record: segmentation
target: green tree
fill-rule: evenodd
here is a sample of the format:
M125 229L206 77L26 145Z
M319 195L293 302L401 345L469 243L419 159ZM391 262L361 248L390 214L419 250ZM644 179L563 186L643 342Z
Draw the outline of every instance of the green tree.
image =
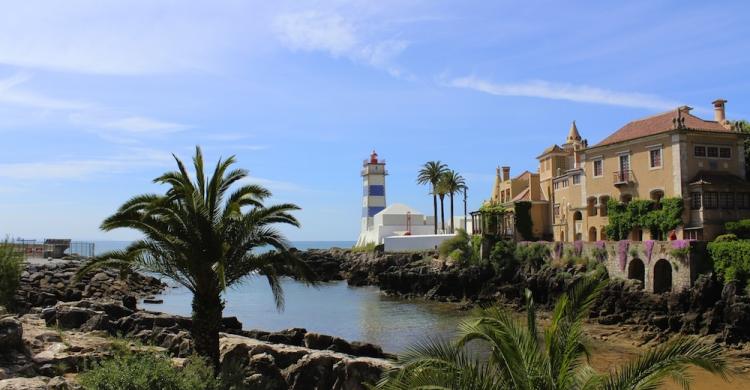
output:
M134 242L123 250L106 253L92 260L78 272L79 277L95 269L108 266L152 272L173 280L192 292L192 335L197 353L208 358L215 367L219 362L219 332L224 306L222 294L227 288L243 281L250 275L263 275L269 283L278 309L282 310L284 301L279 275L292 274L305 281L313 281L313 273L303 262L288 252L288 241L274 226L280 224L299 226L298 221L290 212L300 209L292 203L267 206L262 203L272 195L266 188L255 184L242 184L249 172L242 169L229 169L235 162L234 156L218 162L211 177L205 175L201 149L197 146L193 161L196 177L194 181L182 161L175 156L178 169L156 178L153 182L169 186L164 195L148 194L135 196L123 204L116 213L104 220L100 228L107 231L119 228L128 228L140 231L145 238ZM275 250L264 254L253 253L254 248L271 246ZM232 193L228 192L235 184L239 185Z
M455 232L454 225L454 198L455 194L462 192L466 186L465 179L460 174L453 170L448 170L441 176L441 184L442 186L449 196L450 202L450 231L451 233Z
M745 159L746 175L746 179L750 179L750 137L745 137L744 140ZM735 122L735 129L740 132L746 134L750 135L750 123L746 120L740 120Z
M425 185L429 184L431 187L431 193L433 197L433 209L435 218L434 223L434 233L437 234L438 226L437 217L438 219L437 208L437 188L441 177L444 172L448 170L447 165L438 160L439 161L430 161L424 164L422 168L419 170L417 178L417 183L421 185Z
M532 299L527 291L527 317L525 323L509 311L494 308L485 310L477 317L462 322L459 326L459 336L455 342L428 340L409 349L400 359L401 366L385 373L377 387L384 389L553 389L559 390L576 389L618 389L649 390L658 388L666 378L672 378L687 389L691 378L685 371L692 365L725 377L728 369L720 347L714 344L704 344L693 338L680 336L647 352L614 371L604 374L598 373L588 364L589 352L585 339L584 322L604 284L596 278L583 278L557 302L550 325L540 333ZM465 348L471 342L480 342L489 348L489 359L479 359Z

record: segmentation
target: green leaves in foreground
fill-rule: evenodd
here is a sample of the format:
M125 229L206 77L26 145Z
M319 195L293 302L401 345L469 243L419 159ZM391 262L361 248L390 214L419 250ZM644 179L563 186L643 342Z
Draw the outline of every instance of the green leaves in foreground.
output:
M658 389L668 378L688 389L691 377L686 373L688 368L697 367L726 378L727 366L719 346L704 344L695 338L680 336L651 350L612 372L604 374L596 372L589 364L590 354L585 335L584 322L606 282L597 277L587 277L578 281L569 291L558 300L549 325L540 332L532 298L527 292L527 315L524 321L509 311L498 308L485 309L476 316L460 323L457 340L450 342L441 340L429 339L410 348L399 359L400 367L385 373L377 388L394 390L409 389L511 389L527 390L546 389L566 390L570 389L645 390ZM477 356L475 350L488 351L487 355Z
M20 284L20 278L23 271L24 254L6 238L4 242L0 242L0 306L13 307L13 297Z

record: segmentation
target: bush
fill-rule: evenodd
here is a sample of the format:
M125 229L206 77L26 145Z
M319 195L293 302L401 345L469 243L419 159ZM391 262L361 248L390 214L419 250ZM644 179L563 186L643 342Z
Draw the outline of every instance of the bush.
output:
M738 237L735 234L729 233L730 234L725 234L717 236L714 240L716 242L738 241Z
M470 239L469 235L463 229L457 229L455 236L444 241L438 246L439 253L442 258L449 258L455 261L466 261L472 259L472 247L469 245ZM460 254L456 252L460 250ZM455 258L456 256L460 256L459 258Z
M550 258L550 250L547 245L540 243L531 243L526 245L518 245L515 250L514 255L517 260L524 266L528 266L534 269L538 269Z
M725 281L730 281L734 280L738 281L745 282L750 274L750 241L740 240L738 241L726 241L712 242L708 244L708 251L712 260L714 269L717 275Z
M733 234L742 239L746 239L750 238L750 219L745 219L737 221L731 222L726 222L725 227L727 233Z
M471 260L476 263L480 262L481 258L481 249L483 238L481 235L475 235L471 237L471 248L472 252L471 255Z
M13 297L20 284L20 279L23 269L24 255L12 244L7 239L0 244L0 306L4 306L9 308L13 308Z
M219 382L215 379L212 369L205 360L196 356L189 358L182 369L174 367L167 356L153 353L136 353L124 352L98 364L91 369L80 374L77 378L84 390L112 390L116 389L127 390L210 390L219 388Z
M491 263L494 268L496 273L504 279L508 279L517 270L519 263L515 256L516 244L513 240L504 241L500 240L493 247L490 256Z

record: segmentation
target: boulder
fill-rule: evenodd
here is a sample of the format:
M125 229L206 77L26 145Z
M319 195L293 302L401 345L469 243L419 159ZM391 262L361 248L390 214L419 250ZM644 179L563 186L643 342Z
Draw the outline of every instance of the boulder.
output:
M0 319L0 353L12 351L21 351L24 349L23 336L23 328L21 322L11 317L7 317Z
M47 390L47 385L49 378L43 377L38 377L28 378L18 377L20 378L15 378L0 380L0 390Z
M333 366L341 360L329 352L317 351L308 354L301 358L298 362L284 370L285 380L290 390L317 390L332 389L336 379L333 372Z

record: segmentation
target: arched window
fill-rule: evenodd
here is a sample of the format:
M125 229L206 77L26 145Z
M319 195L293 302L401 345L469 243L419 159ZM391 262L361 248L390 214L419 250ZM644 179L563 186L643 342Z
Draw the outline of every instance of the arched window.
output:
M589 230L589 237L588 241L593 242L597 240L597 232L596 228L592 226Z
M661 201L661 200L664 196L664 191L659 189L655 189L657 190L652 190L650 193L650 198L657 203Z
M628 265L628 279L632 279L641 281L642 286L645 281L645 267L643 262L637 258L633 258Z

